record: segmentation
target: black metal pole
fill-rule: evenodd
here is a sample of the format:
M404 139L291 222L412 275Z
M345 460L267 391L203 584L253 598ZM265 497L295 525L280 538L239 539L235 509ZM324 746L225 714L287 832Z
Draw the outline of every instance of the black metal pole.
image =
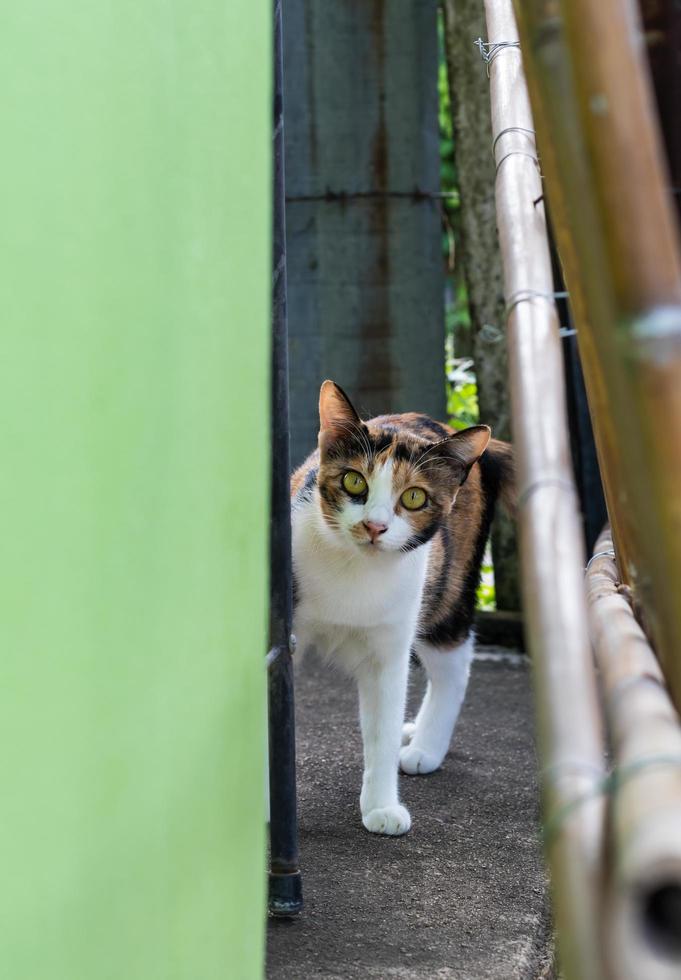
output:
M268 658L270 825L269 909L272 915L289 916L297 914L302 907L302 884L298 861L296 798L294 695L291 653L292 592L289 461L285 214L282 41L281 0L274 1L274 131L273 138L274 188L272 316L271 483L270 564L270 651Z
M591 556L597 538L608 519L594 439L589 408L569 300L566 296L557 296L556 301L561 325L567 329L562 341L564 362L569 433L576 484L582 512L586 553ZM549 220L549 237L555 289L560 293L566 290L554 237Z

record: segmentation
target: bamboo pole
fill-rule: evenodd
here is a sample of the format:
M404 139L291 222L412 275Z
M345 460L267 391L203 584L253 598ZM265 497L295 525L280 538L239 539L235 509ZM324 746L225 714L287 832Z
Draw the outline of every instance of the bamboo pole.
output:
M603 803L600 793L604 775L600 719L586 621L581 530L569 458L558 320L551 296L553 285L531 115L518 47L503 46L490 64L492 117L497 161L496 195L507 304L514 441L517 454L523 590L528 635L533 661L547 842L562 963L567 980L601 980L599 936ZM511 0L485 0L489 42L518 42Z
M579 120L588 162L588 207L593 208L592 243L586 241L586 224L571 212L578 263L588 307L587 322L612 407L611 417L622 459L622 475L631 508L637 597L641 600L674 699L681 705L681 543L681 260L677 231L666 188L668 182L635 6L626 0L563 0L561 6L569 44ZM598 293L612 290L613 309L607 317L596 315ZM603 260L592 267L586 260L590 246Z
M595 554L586 573L591 635L601 680L615 763L611 814L613 855L607 898L607 938L612 975L619 980L677 980L681 973L681 725L668 695L659 665L619 586L617 567L611 554L612 538L606 528L595 547Z
M566 49L562 24L555 16L556 0L515 0L514 5L522 44L523 58L537 132L544 182L574 320L578 325L578 344L589 400L592 423L610 521L613 531L619 565L624 581L634 586L637 569L633 559L634 549L630 514L631 510L623 475L622 448L618 442L613 420L614 410L594 341L590 319L612 322L616 317L614 294L608 287L607 266L595 225L596 208L592 196L586 150L580 128L570 61ZM592 282L600 281L604 285L586 296L581 265L592 269Z

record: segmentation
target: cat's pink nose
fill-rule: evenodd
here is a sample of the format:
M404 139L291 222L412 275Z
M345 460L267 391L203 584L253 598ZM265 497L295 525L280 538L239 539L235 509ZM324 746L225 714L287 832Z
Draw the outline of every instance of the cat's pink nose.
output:
M363 522L373 544L376 541L378 537L387 531L388 524L370 521Z

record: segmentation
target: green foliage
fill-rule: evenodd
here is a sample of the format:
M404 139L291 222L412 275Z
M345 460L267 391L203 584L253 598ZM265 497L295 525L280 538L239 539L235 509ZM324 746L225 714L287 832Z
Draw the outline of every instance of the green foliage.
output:
M448 398L448 413L450 417L450 423L457 429L463 429L475 424L477 412L477 389L475 383L469 383L464 385L451 387Z
M439 106L440 158L440 179L442 190L450 195L446 202L448 207L453 210L457 209L460 203L458 191L456 165L454 153L454 144L448 83L446 63L442 55L439 64L438 80Z
M470 330L471 323L466 285L462 277L457 275L452 284L453 288L449 288L445 304L445 318L446 336L451 337L453 341L462 331L466 332Z
M496 609L495 589L492 563L490 557L487 562L483 562L482 569L482 578L477 590L476 603L477 608L484 611L492 611Z
M443 233L443 254L446 259L449 272L453 272L454 264L455 244L458 228L457 214L460 204L454 146L451 105L444 42L444 25L442 11L438 10L438 48L439 54L438 77L438 105L440 164L440 185L442 193L447 195L442 201Z
M479 416L477 396L477 387L472 367L473 363L471 359L454 357L453 335L449 334L446 339L446 386L448 422L453 428L460 430L477 423Z
M456 430L462 430L476 423L477 409L477 389L473 382L459 386L451 385L448 394L448 407L449 422Z

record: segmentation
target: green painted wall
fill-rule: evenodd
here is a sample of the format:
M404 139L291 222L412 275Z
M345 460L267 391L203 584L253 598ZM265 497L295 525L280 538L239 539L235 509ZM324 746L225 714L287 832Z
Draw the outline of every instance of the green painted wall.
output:
M22 1L4 5L0 35L0 314L2 318L0 377L0 963L7 980L249 979L261 975L264 902L264 684L269 368L270 5L262 0L198 0L183 5L137 0Z

